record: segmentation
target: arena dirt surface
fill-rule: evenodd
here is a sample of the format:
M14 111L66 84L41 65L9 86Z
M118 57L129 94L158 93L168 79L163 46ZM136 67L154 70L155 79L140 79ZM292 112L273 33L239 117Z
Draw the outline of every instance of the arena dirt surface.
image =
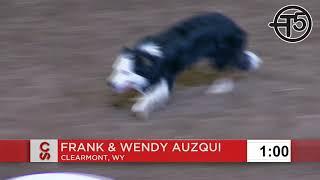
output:
M277 10L283 6L296 3L288 0L253 1L209 0L202 1L166 0L156 1L138 0L134 1L76 0L61 1L51 0L0 0L0 139L28 138L224 138L275 138L279 139L304 138L319 138L320 116L319 109L320 101L319 70L320 64L319 39L320 0L295 1L310 11L314 21L313 31L307 40L296 44L288 44L280 40L267 25L272 19ZM111 72L111 65L118 51L122 46L131 44L140 37L156 32L181 19L203 11L219 11L235 19L250 35L249 48L260 55L264 61L263 69L238 81L234 92L223 95L205 95L206 85L176 89L172 102L167 108L155 113L150 121L139 121L129 114L129 109L112 107L110 100L112 95L105 87L105 77ZM292 180L309 179L320 179L319 164L183 164L44 164L10 164L0 164L0 179L38 172L71 171L96 174L121 179L235 179L239 180L258 179L288 179Z

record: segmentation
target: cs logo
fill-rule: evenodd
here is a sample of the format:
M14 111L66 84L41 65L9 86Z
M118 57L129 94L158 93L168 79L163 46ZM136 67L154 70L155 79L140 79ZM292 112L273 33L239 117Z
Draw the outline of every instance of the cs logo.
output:
M39 146L40 150L39 158L42 160L50 160L50 144L47 142L45 141L39 144L41 145Z
M30 142L30 162L58 162L58 140L54 139L31 139Z
M269 27L274 29L275 32L278 37L284 41L288 42L289 43L296 43L302 41L306 38L307 38L310 33L312 29L313 22L311 16L307 10L300 6L296 5L289 5L280 9L276 14L273 21L269 23Z

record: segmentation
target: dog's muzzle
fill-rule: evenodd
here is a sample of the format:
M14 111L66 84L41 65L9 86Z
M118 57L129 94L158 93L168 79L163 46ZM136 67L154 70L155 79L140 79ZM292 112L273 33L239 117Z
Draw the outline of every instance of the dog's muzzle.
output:
M127 83L119 84L115 82L108 80L107 81L107 86L112 89L112 91L116 92L117 93L124 93L132 89L133 89L130 84L131 83Z

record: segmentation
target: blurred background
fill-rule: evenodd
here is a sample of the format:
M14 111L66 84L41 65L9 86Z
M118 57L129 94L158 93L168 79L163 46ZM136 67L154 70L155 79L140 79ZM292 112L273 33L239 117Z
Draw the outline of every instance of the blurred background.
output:
M319 109L320 101L319 42L320 38L319 25L319 14L320 1L315 0L301 1L277 0L234 1L230 0L205 0L201 1L171 0L151 1L143 0L12 0L0 0L0 139L61 138L219 138L227 139L252 138L275 138L279 139L306 138L319 138L320 116ZM257 53L265 62L259 72L246 75L237 82L234 92L222 95L205 95L207 83L177 87L172 101L168 107L155 113L151 120L147 121L138 120L130 114L129 107L114 106L113 97L106 87L105 79L111 71L111 66L121 46L130 45L143 36L161 31L170 25L182 19L204 11L218 11L234 19L249 35L249 49ZM320 179L319 171L320 165L314 164L252 164L246 165L232 164L73 164L4 164L0 165L0 179L37 172L72 171L97 174L120 179L260 179ZM314 27L309 37L301 43L289 44L279 39L268 25L278 10L288 4L298 4L307 9L313 18Z

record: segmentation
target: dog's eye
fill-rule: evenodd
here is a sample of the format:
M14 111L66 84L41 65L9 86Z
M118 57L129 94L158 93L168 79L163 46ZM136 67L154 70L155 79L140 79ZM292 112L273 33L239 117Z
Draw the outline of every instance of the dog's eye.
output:
M147 66L151 66L152 64L151 60L150 60L146 58L142 58L141 60L143 64Z

